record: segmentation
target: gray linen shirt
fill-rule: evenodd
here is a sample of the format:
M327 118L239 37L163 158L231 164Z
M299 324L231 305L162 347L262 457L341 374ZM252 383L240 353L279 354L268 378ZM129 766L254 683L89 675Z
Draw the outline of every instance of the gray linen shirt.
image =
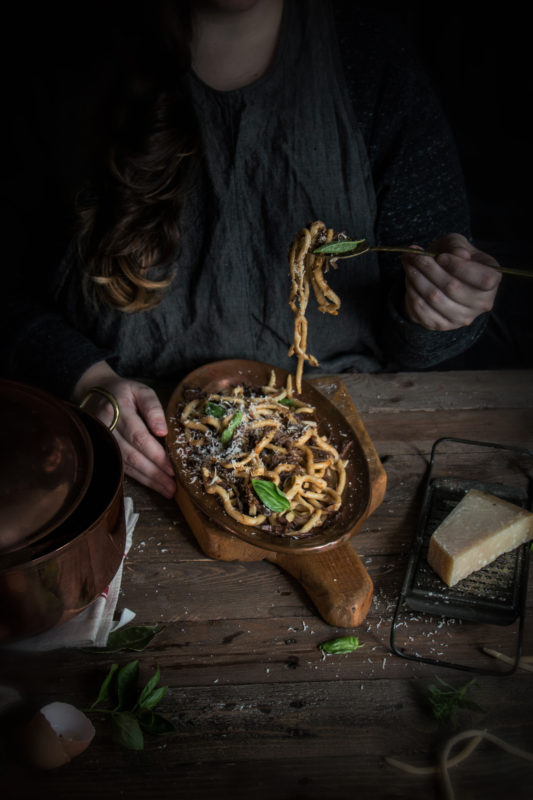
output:
M273 62L266 74L248 87L228 92L214 91L191 73L189 83L201 129L203 151L196 178L187 195L180 224L181 244L175 260L175 277L157 308L133 314L87 305L81 292L80 267L71 248L54 279L55 308L25 294L16 298L6 324L11 374L67 396L84 369L104 357L121 375L174 380L201 363L229 357L253 358L294 369L294 359L287 358L294 320L288 304L289 287L288 248L298 229L317 219L339 231L374 242L376 223L405 218L407 239L415 231L432 235L448 232L438 228L465 199L453 181L439 184L440 172L449 181L456 167L448 168L448 137L429 97L424 92L414 121L405 117L405 109L415 107L421 83L408 81L380 32L367 27L357 38L358 15L348 3L341 17L332 14L342 6L313 0L285 3L280 38ZM371 254L343 263L327 277L343 302L337 318L319 313L313 301L309 305L309 351L319 358L321 371L373 371L385 368L425 368L461 352L476 340L486 324L486 314L466 328L444 333L431 332L407 320L402 313L402 271L399 258L378 260ZM415 161L419 149L433 179L412 171L423 166ZM374 176L361 130L362 121L373 150ZM377 169L380 177L380 215L376 209L374 182ZM394 207L387 206L385 218L381 205L394 186ZM429 213L427 230L420 232L426 207ZM400 118L408 140L394 128Z
M64 291L71 319L102 347L112 349L114 365L121 374L149 374L159 377L190 369L205 361L233 357L256 359L291 368L287 350L292 339L293 316L288 304L289 286L288 248L297 230L318 218L334 229L374 240L375 200L367 155L342 76L331 17L319 3L310 2L308 15L302 15L303 4L286 2L280 38L272 66L262 78L244 88L225 92L211 89L191 73L189 83L200 124L203 156L199 173L185 200L181 222L182 242L175 266L175 277L159 305L153 310L129 315L110 309L88 309L79 295L78 274L67 261ZM370 254L328 273L333 288L343 300L339 318L319 313L312 299L309 305L309 348L326 371L379 369L379 349L376 337L377 319L386 302L376 257Z

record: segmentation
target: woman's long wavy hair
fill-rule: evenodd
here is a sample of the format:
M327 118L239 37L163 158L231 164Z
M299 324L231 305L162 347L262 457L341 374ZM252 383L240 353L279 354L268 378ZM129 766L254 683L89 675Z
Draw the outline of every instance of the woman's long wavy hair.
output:
M124 312L142 311L156 306L173 277L172 264L178 250L179 236L178 224L185 191L191 176L198 150L198 133L194 111L183 80L190 63L191 24L188 3L163 3L159 5L161 29L160 47L145 74L138 73L131 77L112 131L113 142L108 148L104 166L78 205L77 245L82 266L85 295L92 301L101 301Z

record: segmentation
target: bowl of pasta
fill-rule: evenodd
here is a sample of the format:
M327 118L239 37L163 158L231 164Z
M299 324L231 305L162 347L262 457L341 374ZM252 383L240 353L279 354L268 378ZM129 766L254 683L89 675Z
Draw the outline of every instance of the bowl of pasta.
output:
M368 457L358 432L334 403L309 383L303 381L299 393L293 390L291 375L286 370L260 362L241 360L225 360L202 366L185 377L173 392L167 408L168 435L167 448L179 483L195 506L213 523L222 529L259 548L293 553L332 548L348 539L368 514L371 501L371 480Z

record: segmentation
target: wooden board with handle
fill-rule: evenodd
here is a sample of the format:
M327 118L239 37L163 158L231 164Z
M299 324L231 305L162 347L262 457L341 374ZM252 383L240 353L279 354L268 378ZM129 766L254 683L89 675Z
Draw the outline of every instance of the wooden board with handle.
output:
M194 504L184 487L177 481L176 501L202 550L209 557L225 561L256 561L265 560L276 564L290 574L299 582L315 605L319 614L325 621L334 626L349 628L359 626L366 617L372 599L373 585L367 571L349 540L384 499L386 487L386 474L378 455L360 417L342 381L327 379L318 379L313 382L316 388L324 392L343 414L355 431L368 460L371 482L371 498L366 513L348 533L342 542L333 548L292 554L254 546L215 524Z

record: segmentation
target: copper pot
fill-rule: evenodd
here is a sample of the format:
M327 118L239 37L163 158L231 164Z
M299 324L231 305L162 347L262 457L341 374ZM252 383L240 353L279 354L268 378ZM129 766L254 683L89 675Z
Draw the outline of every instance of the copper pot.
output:
M124 554L126 535L123 496L123 468L121 454L115 439L104 425L84 411L80 409L73 411L89 436L93 448L94 466L87 490L75 509L65 520L46 536L14 552L0 555L0 642L7 642L44 632L70 619L92 603L106 588L116 573Z

